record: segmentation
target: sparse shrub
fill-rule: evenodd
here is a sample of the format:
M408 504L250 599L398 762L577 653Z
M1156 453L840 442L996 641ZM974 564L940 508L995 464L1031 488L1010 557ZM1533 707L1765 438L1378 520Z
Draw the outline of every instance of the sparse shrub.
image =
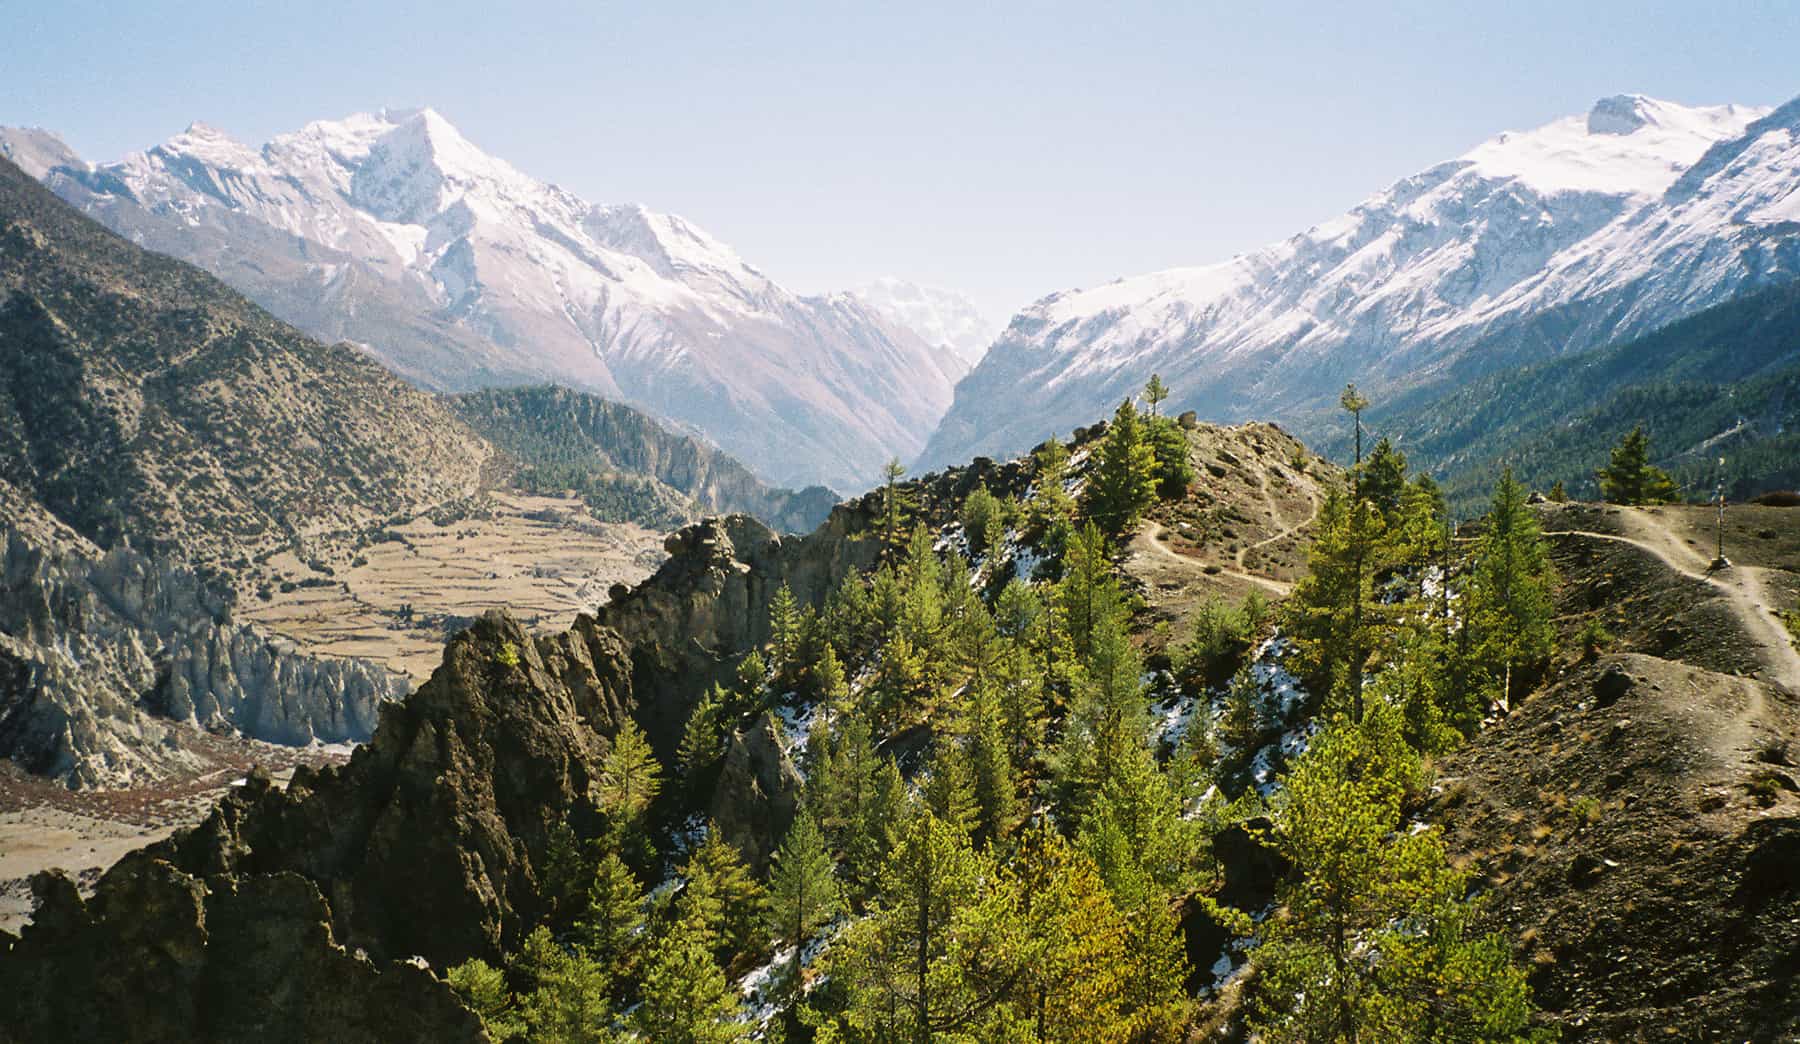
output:
M1569 813L1579 824L1590 825L1598 822L1603 817L1604 807L1599 800L1591 796L1583 796L1575 799L1569 806Z
M1605 627L1598 618L1590 618L1583 625L1578 635L1578 642L1582 650L1582 658L1585 662L1594 660L1604 648L1612 644L1615 638Z
M510 668L517 668L521 661L520 653L516 644L510 641L505 641L495 655L495 660L498 664Z

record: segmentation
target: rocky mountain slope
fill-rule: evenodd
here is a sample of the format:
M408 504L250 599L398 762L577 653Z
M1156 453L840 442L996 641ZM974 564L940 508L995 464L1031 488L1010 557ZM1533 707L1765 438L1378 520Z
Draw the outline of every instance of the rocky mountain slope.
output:
M274 312L321 339L358 341L407 378L438 391L554 381L628 401L702 431L771 481L795 487L823 483L848 491L868 486L888 457L912 458L949 401L955 375L945 354L846 293L808 299L790 293L692 223L636 205L601 206L534 179L475 147L438 113L425 109L365 114L315 123L254 149L200 123L155 148L111 164L89 168L38 132L3 132L12 152L66 199L136 242L199 264Z
M141 250L73 211L9 161L0 160L0 372L0 479L102 548L128 541L142 549L169 553L210 571L244 564L254 554L310 533L354 528L473 493L491 449L430 396L414 391L355 348L314 343L193 266Z
M39 543L8 525L0 585L0 755L32 773L77 787L116 787L147 783L210 766L207 756L192 748L193 728L220 731L291 746L365 741L373 732L380 703L406 694L405 680L363 660L311 658L232 619L229 605L186 568L120 546L102 555L90 547Z
M1212 266L1166 271L1051 295L1018 315L967 379L920 460L926 467L978 453L1010 453L1095 415L1159 372L1174 391L1170 406L1222 420L1268 417L1291 421L1330 401L1349 379L1371 389L1459 379L1640 336L1705 307L1800 274L1800 101L1770 111L1734 106L1692 108L1638 96L1604 98L1584 117L1569 117L1528 132L1502 134L1459 157L1401 181L1347 213L1270 247Z
M1518 369L1410 391L1376 403L1364 414L1366 430L1389 438L1443 481L1446 494L1458 507L1477 506L1505 464L1524 481L1543 491L1560 480L1577 499L1598 499L1593 469L1606 461L1609 449L1640 422L1649 430L1658 464L1670 469L1688 495L1708 495L1722 478L1729 498L1737 502L1766 491L1800 487L1800 282L1789 282L1711 307L1629 343L1566 356ZM1335 456L1347 456L1350 442L1339 412L1308 423L1331 433L1317 443Z
M783 531L808 532L822 522L837 498L822 486L797 492L766 486L733 457L696 438L671 432L641 411L588 394L552 385L468 392L448 399L453 410L471 427L517 460L521 468L510 477L511 484L537 491L572 489L583 495L601 516L653 524L653 514L671 529L709 514L748 513ZM652 508L634 510L633 505L648 501Z

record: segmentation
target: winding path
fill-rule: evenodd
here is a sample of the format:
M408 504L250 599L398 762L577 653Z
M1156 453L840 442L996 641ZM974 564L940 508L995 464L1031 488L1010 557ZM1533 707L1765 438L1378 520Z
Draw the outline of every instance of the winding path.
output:
M1767 681L1791 694L1800 694L1800 650L1796 650L1764 589L1759 567L1735 566L1713 571L1710 559L1686 543L1665 521L1640 510L1622 507L1619 517L1630 536L1582 530L1548 531L1547 536L1572 536L1627 544L1648 553L1680 575L1710 585L1724 597L1727 606L1759 650ZM1745 751L1754 741L1755 727L1766 720L1768 710L1763 686L1744 678L1734 678L1733 682L1744 697L1744 707L1710 737L1710 746L1724 757Z
M1195 576L1225 576L1261 587L1279 597L1285 597L1291 593L1293 584L1249 572L1245 560L1249 552L1287 538L1316 521L1320 508L1318 496L1309 496L1311 511L1305 520L1281 528L1270 536L1240 548L1235 555L1235 570L1213 565L1215 572L1209 573L1207 564L1177 552L1161 539L1166 527L1153 520L1146 523L1132 541L1133 549L1141 553L1148 552L1176 564L1180 570ZM1266 476L1259 475L1263 497L1272 518L1279 519L1281 514L1268 486Z

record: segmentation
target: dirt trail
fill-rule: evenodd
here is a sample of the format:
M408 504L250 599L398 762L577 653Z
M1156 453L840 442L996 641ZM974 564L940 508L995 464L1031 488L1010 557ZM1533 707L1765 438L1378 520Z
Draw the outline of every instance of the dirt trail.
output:
M1209 563L1178 553L1160 539L1166 528L1160 523L1153 520L1145 523L1130 543L1129 550L1134 553L1156 556L1169 563L1181 572L1196 577L1220 576L1234 578L1263 588L1279 596L1291 594L1292 585L1275 579L1211 564L1212 572L1208 572Z
M1280 597L1284 597L1291 593L1293 584L1247 571L1246 557L1249 552L1282 540L1316 521L1320 508L1319 498L1312 495L1310 512L1304 520L1285 526L1272 535L1244 546L1234 555L1235 569L1211 564L1212 573L1208 573L1209 564L1177 552L1161 539L1166 527L1154 520L1146 523L1133 538L1130 549L1135 553L1155 555L1190 576L1225 576L1261 587ZM1268 486L1266 476L1259 475L1263 499L1273 519L1280 519L1281 512Z
M1556 531L1551 536L1567 535L1628 544L1650 554L1681 575L1710 585L1720 592L1752 641L1758 646L1766 682L1800 696L1800 651L1796 650L1764 589L1759 568L1734 566L1712 571L1710 558L1690 545L1661 519L1637 509L1624 508L1618 516L1629 536L1582 530ZM1769 718L1764 686L1745 678L1733 679L1744 696L1744 708L1710 738L1713 749L1725 757L1746 750L1754 743L1755 728Z
M1317 496L1309 496L1310 512L1307 518L1301 522L1282 529L1273 535L1240 548L1235 557L1236 568L1241 571L1247 570L1246 557L1249 552L1277 542L1312 524L1317 519L1320 509L1320 502ZM1266 474L1258 474L1263 499L1272 518L1280 518L1280 510L1269 488Z

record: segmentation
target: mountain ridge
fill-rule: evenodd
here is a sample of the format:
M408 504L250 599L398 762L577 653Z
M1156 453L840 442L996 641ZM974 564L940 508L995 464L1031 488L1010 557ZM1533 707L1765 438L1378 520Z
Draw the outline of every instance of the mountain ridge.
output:
M848 492L872 483L887 458L915 456L929 428L948 405L959 362L847 294L804 297L782 287L690 221L636 204L594 205L479 150L434 109L390 110L313 123L255 149L203 124L113 164L77 164L35 132L0 132L15 152L29 155L54 191L131 239L203 266L274 312L320 338L358 342L416 385L444 392L513 384L563 383L634 404L703 432L732 449L765 479L790 487L823 483Z
M1328 402L1347 380L1380 390L1530 362L1643 334L1706 306L1800 272L1800 235L1783 219L1800 167L1791 136L1800 108L1687 107L1634 95L1602 99L1586 117L1571 116L1528 132L1503 134L1452 160L1395 183L1343 215L1279 243L1219 264L1151 273L1088 289L1053 293L1017 315L969 377L919 460L923 467L973 454L1017 452L1056 427L1067 428L1129 393L1157 370L1175 393L1168 406L1227 421L1262 415L1285 421Z

